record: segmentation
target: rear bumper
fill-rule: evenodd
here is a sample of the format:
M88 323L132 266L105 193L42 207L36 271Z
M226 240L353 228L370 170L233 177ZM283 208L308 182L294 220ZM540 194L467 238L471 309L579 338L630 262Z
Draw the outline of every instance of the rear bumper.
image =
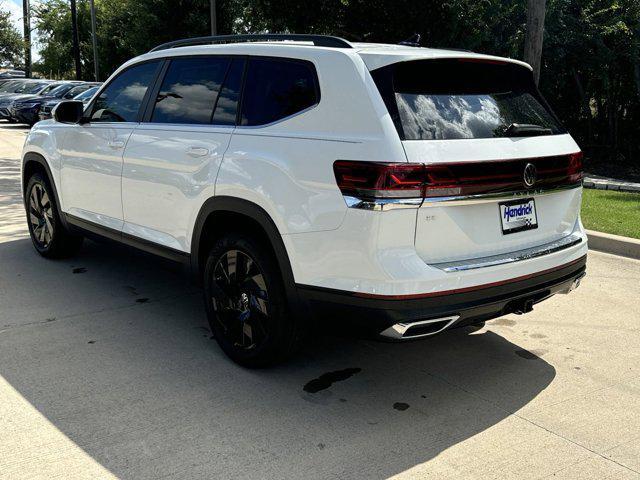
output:
M322 319L331 318L355 323L358 327L370 332L380 333L398 324L408 324L425 320L447 318L446 329L470 325L518 311L527 311L531 305L538 303L558 293L568 293L584 275L586 270L586 255L568 263L536 273L494 283L459 289L425 294L398 296L368 295L322 288L298 285L299 296L307 301L312 313ZM456 316L454 321L449 320Z

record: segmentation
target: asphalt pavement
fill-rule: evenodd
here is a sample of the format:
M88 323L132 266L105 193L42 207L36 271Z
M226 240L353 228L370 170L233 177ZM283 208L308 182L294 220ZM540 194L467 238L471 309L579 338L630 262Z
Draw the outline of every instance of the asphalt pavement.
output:
M179 266L124 247L88 242L76 258L57 262L38 257L28 238L19 187L19 157L26 129L0 124L0 479L136 478L270 479L483 478L640 479L640 261L593 252L589 255L588 274L578 291L554 297L523 317L512 315L489 322L483 330L461 329L422 341L394 344L323 335L285 365L266 370L245 370L228 361L209 334L200 293Z

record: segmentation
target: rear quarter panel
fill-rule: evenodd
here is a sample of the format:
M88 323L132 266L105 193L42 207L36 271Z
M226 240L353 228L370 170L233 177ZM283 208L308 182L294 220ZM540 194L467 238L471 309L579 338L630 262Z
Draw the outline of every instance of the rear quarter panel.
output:
M353 52L311 49L297 49L296 57L314 62L318 75L321 94L320 102L316 106L277 122L265 126L236 128L218 174L216 185L216 195L228 195L254 202L264 209L273 219L281 234L295 234L308 232L334 230L341 225L347 209L343 196L337 187L333 170L333 161L340 159L371 161L407 162L401 143L381 98L361 58Z

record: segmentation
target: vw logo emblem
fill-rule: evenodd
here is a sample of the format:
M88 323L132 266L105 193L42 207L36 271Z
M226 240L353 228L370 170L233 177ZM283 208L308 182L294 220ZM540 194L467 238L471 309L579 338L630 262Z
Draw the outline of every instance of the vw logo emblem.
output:
M536 183L537 177L537 170L534 164L528 163L525 167L523 176L524 184L528 187L532 187Z

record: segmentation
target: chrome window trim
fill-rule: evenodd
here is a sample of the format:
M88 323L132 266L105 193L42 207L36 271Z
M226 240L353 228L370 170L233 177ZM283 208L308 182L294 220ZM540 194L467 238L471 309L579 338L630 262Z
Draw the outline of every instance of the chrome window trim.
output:
M581 234L577 232L552 242L539 246L508 253L472 259L432 264L429 265L445 272L450 273L502 265L535 258L564 250L570 248L583 242L583 238Z

